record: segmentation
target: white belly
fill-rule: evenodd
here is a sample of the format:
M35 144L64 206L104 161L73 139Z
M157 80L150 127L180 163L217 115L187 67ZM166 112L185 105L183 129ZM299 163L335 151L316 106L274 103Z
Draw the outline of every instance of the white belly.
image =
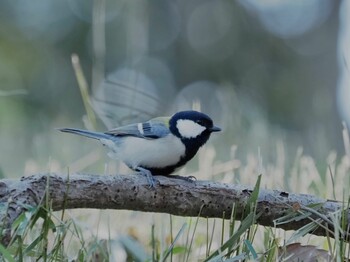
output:
M125 137L122 142L118 146L111 141L100 141L108 147L113 151L108 155L113 158L117 158L121 160L131 167L143 166L146 167L153 167L153 168L169 166L176 164L185 153L185 147L183 143L177 138L174 135L170 134L162 138L156 139L145 139L134 137Z

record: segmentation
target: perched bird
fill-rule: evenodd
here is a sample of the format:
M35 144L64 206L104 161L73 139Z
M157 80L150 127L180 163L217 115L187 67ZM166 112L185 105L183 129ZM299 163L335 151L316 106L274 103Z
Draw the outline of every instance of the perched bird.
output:
M63 128L58 130L79 135L99 140L104 145L108 147L110 151L108 154L111 158L116 158L121 160L130 168L135 171L139 172L147 177L150 187L155 187L154 176L161 175L168 176L178 168L181 167L194 157L200 147L206 143L212 132L217 132L222 130L218 127L214 126L211 118L205 114L195 111L181 111L170 117L161 117L155 118L143 123L139 123L123 126L103 133L71 128Z

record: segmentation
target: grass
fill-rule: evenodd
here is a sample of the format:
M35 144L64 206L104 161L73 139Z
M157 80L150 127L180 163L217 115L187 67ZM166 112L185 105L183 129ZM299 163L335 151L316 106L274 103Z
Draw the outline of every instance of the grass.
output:
M9 247L0 246L0 252L6 261L117 261L172 261L220 261L224 260L231 261L245 260L276 261L281 250L286 250L289 244L294 243L311 244L322 248L330 252L333 257L342 261L349 256L349 248L347 243L340 237L335 240L329 237L318 237L307 235L307 232L318 226L318 222L314 221L294 232L285 232L278 229L258 226L254 223L259 216L256 212L256 202L258 194L264 180L264 174L257 177L255 187L247 203L243 217L238 222L236 216L237 207L233 206L230 220L219 219L191 218L185 218L162 214L153 214L127 211L65 210L58 212L53 212L48 199L38 207L28 207L28 211L20 216L12 226L13 238ZM317 212L318 206L305 211L278 219L275 223L287 223L302 217L307 217L313 212ZM340 212L335 214L330 218L335 226L334 234L340 236L346 228ZM336 179L328 181L335 186ZM337 190L331 190L330 194L337 194ZM340 172L334 172L333 176L338 177ZM147 217L152 217L152 221L147 221ZM349 204L344 204L344 208L348 208ZM113 225L114 220L119 223ZM135 221L144 221L136 224ZM90 222L87 216L91 218Z

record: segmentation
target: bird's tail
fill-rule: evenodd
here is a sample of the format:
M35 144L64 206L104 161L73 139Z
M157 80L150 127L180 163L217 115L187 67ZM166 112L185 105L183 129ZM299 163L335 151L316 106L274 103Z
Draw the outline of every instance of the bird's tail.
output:
M58 128L59 131L70 133L79 135L94 139L100 140L101 139L109 139L110 137L110 135L104 133L91 131L79 129L69 128Z

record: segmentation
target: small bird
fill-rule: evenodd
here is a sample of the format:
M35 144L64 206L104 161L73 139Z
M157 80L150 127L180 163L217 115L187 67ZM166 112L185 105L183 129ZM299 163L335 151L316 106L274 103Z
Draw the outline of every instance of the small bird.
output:
M190 110L177 112L172 117L158 117L142 123L132 124L113 129L103 133L71 128L63 128L58 130L99 140L104 145L108 147L110 151L108 154L110 157L122 160L129 168L146 176L150 187L155 187L155 182L153 176L163 175L168 176L176 170L184 165L195 156L200 147L206 143L212 132L217 132L222 130L218 127L213 125L212 119L205 114L200 112Z

